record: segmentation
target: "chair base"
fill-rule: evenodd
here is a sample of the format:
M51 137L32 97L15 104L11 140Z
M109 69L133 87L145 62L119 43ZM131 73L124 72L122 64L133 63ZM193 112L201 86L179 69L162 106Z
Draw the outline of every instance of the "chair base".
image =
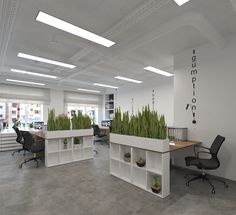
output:
M25 156L27 150L26 150L22 148L23 149L19 149L12 152L12 155L13 157L16 152L19 153L22 151L24 151L24 154L23 155Z
M208 183L212 188L211 193L214 194L215 194L215 187L212 183L211 180L213 180L220 182L224 184L225 188L228 188L228 186L225 181L222 180L217 178L212 178L210 179L206 173L204 172L201 174L197 174L199 175L193 174L187 174L189 175L194 175L196 176L190 179L186 182L186 186L189 186L190 182L200 179L204 180L202 181L207 181ZM186 178L187 175L184 177Z
M32 158L25 159L19 166L19 168L22 168L23 164L25 164L31 161L35 161L37 164L36 168L37 167L38 169L39 165L38 159L40 158L34 157L30 157Z

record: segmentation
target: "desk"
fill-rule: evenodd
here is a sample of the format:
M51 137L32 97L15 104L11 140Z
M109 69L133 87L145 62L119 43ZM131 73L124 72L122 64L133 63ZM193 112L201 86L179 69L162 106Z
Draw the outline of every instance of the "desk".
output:
M181 149L194 146L195 145L201 144L201 142L199 141L192 141L186 140L188 141L174 141L175 146L174 144L173 146L170 142L169 147L169 152L170 152Z

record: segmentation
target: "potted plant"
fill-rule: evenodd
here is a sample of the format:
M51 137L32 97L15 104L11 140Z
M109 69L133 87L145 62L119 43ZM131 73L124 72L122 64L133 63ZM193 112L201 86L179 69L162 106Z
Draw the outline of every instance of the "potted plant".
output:
M78 137L75 137L74 140L74 144L75 148L80 147L81 147L83 142L82 138Z
M145 158L144 160L141 156L138 161L136 161L137 166L142 167L144 167L146 163L145 160Z
M33 128L33 122L32 122L30 123L29 124L29 128Z
M131 160L131 156L130 152L126 152L124 155L124 161L126 162L130 162Z
M151 185L152 192L156 193L156 194L160 193L161 190L160 177L156 175L155 175L153 176L152 177L152 187Z

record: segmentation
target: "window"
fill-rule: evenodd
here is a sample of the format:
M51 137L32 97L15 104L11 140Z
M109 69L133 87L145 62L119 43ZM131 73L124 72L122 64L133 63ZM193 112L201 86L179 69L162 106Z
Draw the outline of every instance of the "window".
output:
M82 114L85 114L89 116L91 120L91 123L98 124L98 106L94 105L84 104L75 104L73 105L68 105L67 108L67 115L70 117L74 116L72 115L79 113L77 112L82 112Z
M16 121L20 121L20 126L24 128L24 127L28 127L30 123L34 122L43 121L43 105L41 104L36 104L16 103L5 103L0 101L1 106L0 113L0 127L7 128L11 128L14 122Z

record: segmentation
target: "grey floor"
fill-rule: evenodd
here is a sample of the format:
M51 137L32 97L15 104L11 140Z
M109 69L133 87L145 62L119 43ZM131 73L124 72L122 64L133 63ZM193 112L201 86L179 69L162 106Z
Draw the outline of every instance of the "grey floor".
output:
M108 149L107 145L96 145L99 154L95 155L94 160L89 160L61 166L46 168L42 166L38 168L34 168L35 163L25 165L22 170L17 167L24 156L16 154L13 158L10 152L4 152L0 153L0 215L93 215L113 215L140 214L147 215L158 214L165 215L169 214L174 215L197 215L201 214L208 215L229 215L236 214L236 183L229 182L230 187L226 189L220 184L216 182L216 194L212 196L209 185L200 181L194 183L189 187L185 187L184 170L172 168L171 173L171 195L164 199L161 199L150 194L119 179L109 175Z

